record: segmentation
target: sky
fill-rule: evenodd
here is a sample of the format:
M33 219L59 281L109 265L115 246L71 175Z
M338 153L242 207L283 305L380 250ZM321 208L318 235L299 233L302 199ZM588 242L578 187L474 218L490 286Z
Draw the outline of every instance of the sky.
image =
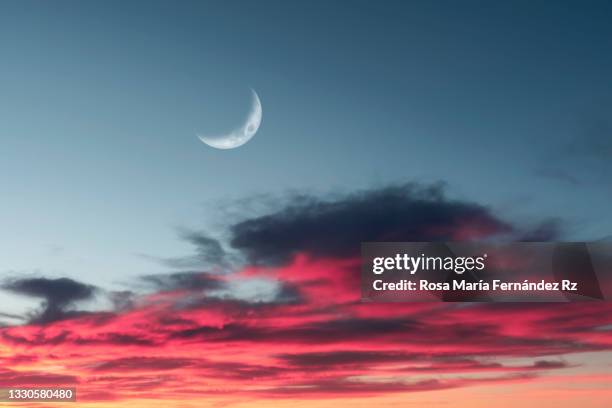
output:
M559 404L596 406L610 377L610 321L601 316L608 306L569 305L559 311L534 306L533 317L520 324L490 322L498 310L487 305L429 310L406 304L393 311L359 306L345 283L319 275L353 264L360 241L394 238L400 240L482 239L501 235L513 239L558 240L600 240L612 236L610 175L612 171L612 5L606 1L433 1L258 1L89 1L2 1L0 5L0 237L2 244L0 330L1 379L8 381L24 371L79 385L90 404L150 403L153 395L201 405L193 390L220 382L206 392L225 404L291 404L304 397L295 390L311 389L309 407L336 400L354 404L356 377L369 397L403 405L407 398L429 404L464 401L466 406L484 405L472 392L474 388L491 397L518 390L532 396L551 389ZM202 144L196 135L224 133L240 125L250 108L251 88L258 92L264 117L256 137L238 149L221 151ZM478 352L469 351L468 334L457 345L441 338L434 351L402 350L403 329L412 321L421 333L417 344L457 329L468 330L473 319L483 319L485 339ZM365 348L366 354L333 356L330 367L314 364L322 355ZM151 380L141 396L131 381L143 375ZM350 342L359 327L376 339L376 347L365 338ZM336 300L322 301L307 275L326 283L314 286ZM328 370L331 376L307 383L311 371ZM233 367L244 376L222 377L222 367ZM525 315L522 308L503 309L512 319ZM210 347L211 358L198 358L199 347ZM265 391L238 393L245 383ZM441 324L445 318L457 319L457 328ZM428 366L427 375L415 376L416 367ZM156 323L143 332L139 319ZM575 323L560 322L565 309ZM74 355L59 358L57 353L74 349ZM304 337L306 329L322 337Z

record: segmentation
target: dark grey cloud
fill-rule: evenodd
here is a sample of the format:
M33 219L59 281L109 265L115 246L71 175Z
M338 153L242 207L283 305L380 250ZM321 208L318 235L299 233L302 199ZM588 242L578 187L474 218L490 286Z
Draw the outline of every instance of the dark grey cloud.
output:
M353 395L364 394L364 395L397 392L415 392L439 390L447 389L459 386L450 382L445 383L435 379L429 379L409 383L398 381L383 382L379 381L355 381L340 377L336 378L325 378L312 381L269 389L262 391L262 393L283 395L284 394L308 395L313 394L330 395L349 394Z
M219 272L226 271L236 261L233 256L224 249L220 241L201 232L184 229L179 229L179 235L181 239L190 243L196 248L196 254L192 255L172 257L159 257L141 254L141 256L152 260L164 266L174 269L191 269L200 268Z
M30 347L44 345L57 345L62 344L68 341L70 333L63 329L60 333L47 336L44 331L39 331L33 336L24 336L17 334L13 334L8 331L0 331L0 335L4 341L11 344L27 346Z
M537 369L558 369L570 367L568 363L563 361L545 360L538 360L533 363L532 368Z
M454 344L463 346L467 344L474 350L479 347L480 351L473 351L472 355L492 356L502 353L509 355L520 352L525 356L538 356L583 351L595 351L605 349L605 346L587 341L542 338L537 336L507 336L500 330L501 326L494 324L459 323L455 322L433 324L426 321L418 321L407 318L386 319L362 318L345 319L316 322L288 328L270 327L257 327L239 322L226 324L222 327L214 326L197 326L184 329L173 330L167 333L169 338L188 341L224 342L260 342L286 344L361 344L365 341L370 342L386 342L386 344L402 344L439 345ZM362 355L365 360L374 356ZM315 360L320 356L309 357ZM340 354L339 359L346 357Z
M290 202L286 207L269 214L240 222L231 227L232 238L230 243L233 248L240 251L252 262L278 264L286 261L297 252L304 251L316 256L343 257L357 255L362 241L447 241L456 239L461 228L468 227L485 236L513 232L512 226L493 215L489 209L476 203L447 199L441 185L426 187L414 184L402 185L364 191L329 200L302 196Z
M0 312L0 319L4 318L6 319L23 320L24 318L25 317L16 314L6 313L4 313Z
M56 374L37 371L20 372L4 369L0 369L0 383L7 387L41 386L68 385L74 385L79 383L77 376Z
M312 368L314 369L327 368L334 366L351 366L369 364L394 363L410 361L418 361L423 359L423 355L399 352L377 351L334 351L330 352L315 352L295 354L285 354L277 356L290 365L305 368Z
M132 309L134 306L134 301L136 297L136 293L127 289L122 291L110 291L107 295L113 306L113 311L120 311Z
M227 254L219 241L202 233L188 230L183 230L181 233L182 238L196 246L198 258L202 260L204 263L214 265L225 265L227 262Z
M349 319L342 319L319 322L291 328L276 328L254 327L247 324L237 323L226 324L221 328L214 326L201 326L171 332L172 337L182 339L205 339L212 342L253 341L262 341L295 343L332 343L338 341L363 340L365 338L371 338L390 335L401 335L417 331L421 328L418 322L410 319L368 319L353 318Z
M398 367L399 371L411 372L428 371L443 371L447 372L455 370L486 371L540 370L561 369L569 367L566 362L558 360L537 360L530 365L516 366L505 366L500 363L487 359L483 361L471 357L459 356L449 353L448 355L432 353L413 353L385 351L337 351L300 353L294 354L284 354L276 356L290 367L305 370L324 371L341 367L345 369L361 369L376 365L392 363L396 364L401 363L403 367Z
M126 358L121 358L100 363L94 367L94 371L128 372L137 371L150 371L155 370L164 371L182 368L194 365L196 361L191 359L181 358L147 357L130 357Z
M143 276L142 280L154 286L158 290L162 291L179 290L189 290L196 291L220 289L225 287L225 283L214 275L202 272L179 272L167 274L160 274Z
M545 242L557 240L564 235L564 225L561 219L557 218L551 218L529 228L522 232L517 236L517 240L527 242Z
M203 371L215 378L221 378L243 380L249 380L265 378L277 377L287 371L284 367L274 366L269 366L250 364L233 362L215 361L205 361L201 367Z
M102 333L94 336L85 338L81 337L69 340L75 344L84 345L93 345L100 344L118 346L141 346L146 347L159 345L157 342L144 336L140 335L139 336L121 333Z
M225 308L243 310L251 308L271 307L290 304L295 304L303 301L299 288L287 282L278 282L278 289L271 299L263 300L255 300L247 297L241 298L244 294L232 289L231 285L223 279L222 275L202 272L177 272L176 273L149 275L140 278L146 283L153 286L155 291L172 291L176 290L190 292L188 296L183 297L179 303L181 308L213 308L221 306ZM234 298L229 300L227 294L231 294ZM214 291L222 291L217 293Z
M95 286L86 284L67 278L50 279L48 278L25 278L23 279L10 279L3 282L0 288L13 293L31 297L43 299L40 310L34 313L29 320L33 323L39 323L43 324L59 320L82 313L72 309L76 302L94 298L97 290Z

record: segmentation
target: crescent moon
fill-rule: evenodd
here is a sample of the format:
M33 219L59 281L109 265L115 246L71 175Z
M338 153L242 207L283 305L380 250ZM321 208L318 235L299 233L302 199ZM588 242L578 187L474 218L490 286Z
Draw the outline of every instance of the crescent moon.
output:
M261 102L256 92L251 88L252 96L252 103L251 110L244 124L227 134L215 136L202 135L198 135L199 139L204 143L214 148L221 149L231 149L239 147L245 144L255 135L259 128L262 120L262 107Z

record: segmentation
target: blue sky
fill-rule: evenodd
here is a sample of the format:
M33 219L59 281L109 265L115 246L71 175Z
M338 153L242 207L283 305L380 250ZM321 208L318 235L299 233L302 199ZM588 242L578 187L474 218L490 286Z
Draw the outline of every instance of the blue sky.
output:
M612 93L612 6L608 1L572 2L487 2L481 1L347 2L201 2L40 2L6 1L0 4L0 236L3 247L1 274L38 274L78 277L105 286L135 276L163 269L142 254L166 258L190 253L190 246L177 237L177 228L222 230L225 203L259 194L282 194L286 191L328 193L409 181L427 182L445 181L452 196L489 205L505 217L520 221L551 216L566 220L568 239L595 239L610 235L612 228L609 212ZM258 92L263 105L263 123L256 137L246 145L233 151L216 151L199 142L195 134L233 129L249 110L250 86Z

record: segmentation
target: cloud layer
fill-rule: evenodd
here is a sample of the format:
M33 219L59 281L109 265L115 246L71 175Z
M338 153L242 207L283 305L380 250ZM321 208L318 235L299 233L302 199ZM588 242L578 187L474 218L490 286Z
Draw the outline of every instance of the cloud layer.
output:
M589 362L569 363L566 358L587 352L607 356L612 352L611 307L608 303L545 304L369 304L360 302L358 249L361 241L392 240L424 240L429 241L483 239L506 234L525 235L525 231L495 216L490 210L478 204L447 199L441 189L408 185L358 193L334 199L302 198L268 214L231 225L229 246L250 262L230 272L185 271L142 277L138 285L144 284L151 290L137 296L131 288L110 294L116 309L84 314L76 310L77 303L101 291L90 285L67 279L17 279L5 282L2 289L41 300L41 308L26 325L0 328L0 382L14 385L77 384L82 403L101 401L180 400L183 405L206 398L219 398L229 405L233 399L306 400L387 396L460 389L477 385L510 389L518 384L536 381L579 381L581 375L587 375ZM226 264L227 253L218 242L190 237L200 254L213 252L219 264ZM262 285L270 293L263 297L245 293ZM607 391L595 388L598 399ZM612 381L609 371L603 381Z
M95 286L82 283L66 278L53 279L41 278L27 278L23 279L13 279L5 281L0 287L7 291L26 296L43 299L41 310L33 314L30 319L34 322L43 323L47 323L63 319L70 316L74 316L76 313L69 310L77 301L87 300L94 297L96 290Z

